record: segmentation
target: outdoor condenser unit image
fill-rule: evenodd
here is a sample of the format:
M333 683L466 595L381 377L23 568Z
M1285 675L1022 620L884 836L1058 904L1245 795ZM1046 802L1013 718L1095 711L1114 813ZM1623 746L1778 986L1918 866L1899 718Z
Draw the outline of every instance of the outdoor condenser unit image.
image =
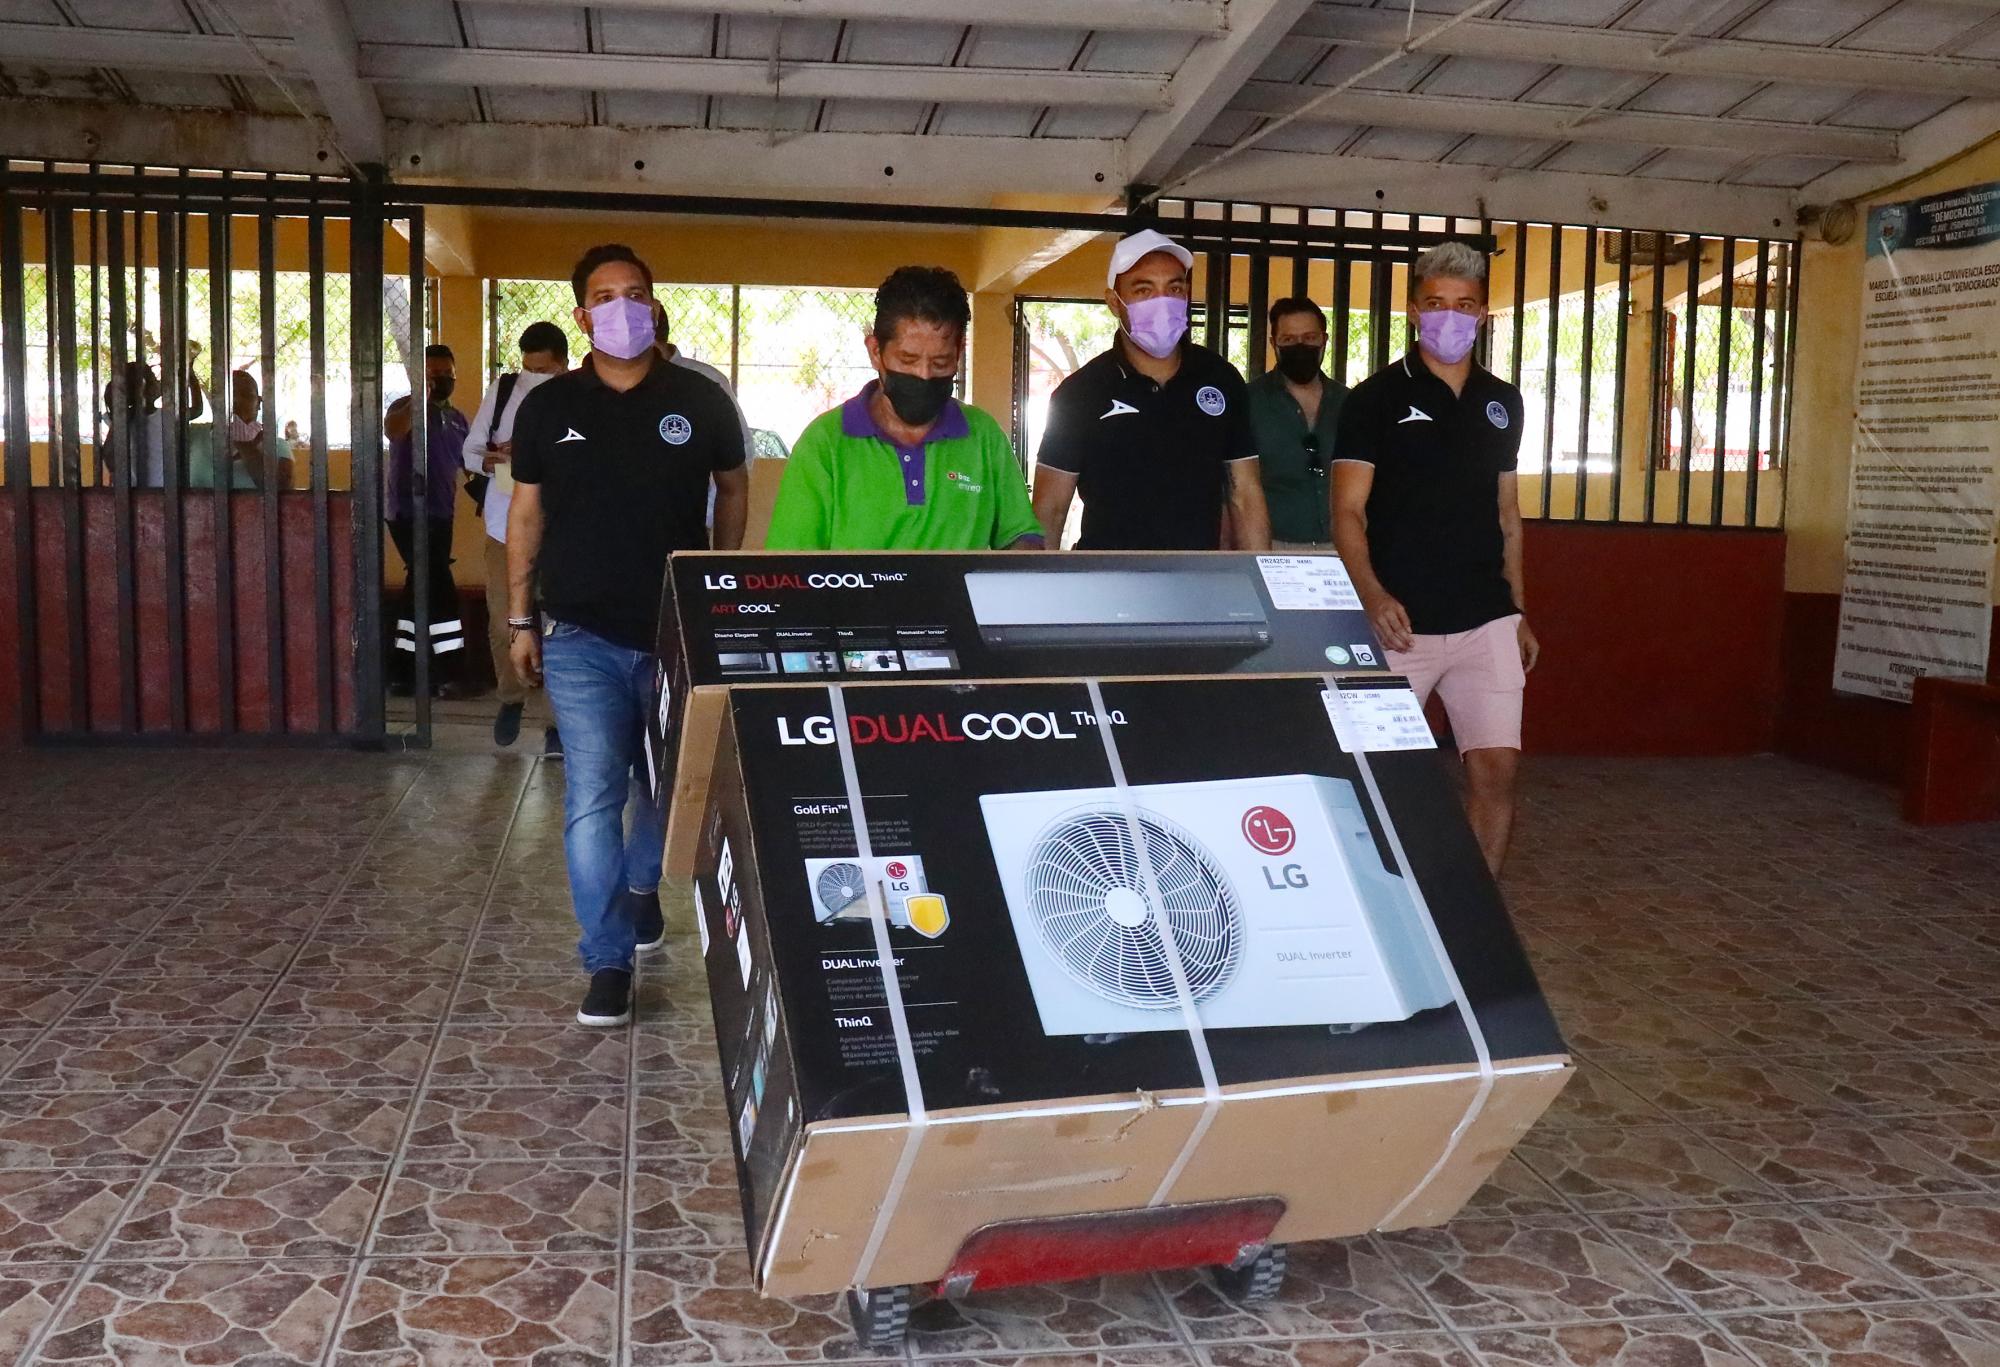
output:
M811 892L815 919L823 924L841 920L867 920L872 915L868 899L869 875L858 857L805 859L806 878ZM875 882L883 893L886 918L892 926L909 927L908 897L927 892L921 856L905 854L876 857L869 863Z
M1269 624L1254 581L1237 570L1093 571L973 571L964 575L969 599L984 642L996 648L1127 646L1263 646L1272 639Z
M1314 1025L1355 1026L1400 1020L1453 999L1403 878L1385 868L1351 782L1321 776L1292 776L1139 786L1128 789L1187 984L1205 1028ZM1153 912L1145 871L1116 788L983 795L982 812L1044 1031L1051 1035L1108 1035L1184 1028L1172 972Z

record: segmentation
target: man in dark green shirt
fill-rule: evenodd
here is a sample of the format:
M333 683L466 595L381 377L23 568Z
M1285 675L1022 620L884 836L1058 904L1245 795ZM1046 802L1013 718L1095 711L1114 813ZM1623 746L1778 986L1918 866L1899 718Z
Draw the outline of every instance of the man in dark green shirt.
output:
M1248 408L1261 461L1260 471L1269 512L1273 550L1332 551L1327 470L1333 458L1334 439L1346 386L1321 372L1328 337L1324 312L1307 297L1289 297L1272 304L1269 314L1270 339L1275 360L1274 367L1250 383Z

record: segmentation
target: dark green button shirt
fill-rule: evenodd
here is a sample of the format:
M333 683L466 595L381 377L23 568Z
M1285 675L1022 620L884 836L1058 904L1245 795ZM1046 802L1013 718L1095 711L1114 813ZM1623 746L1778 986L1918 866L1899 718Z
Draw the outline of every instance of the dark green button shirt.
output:
M1330 541L1329 489L1327 471L1334 458L1334 444L1342 403L1348 392L1345 386L1323 376L1324 391L1315 424L1309 429L1300 406L1275 369L1248 383L1249 411L1260 459L1260 470L1274 540L1323 543ZM1317 441L1317 454L1308 451L1309 436Z

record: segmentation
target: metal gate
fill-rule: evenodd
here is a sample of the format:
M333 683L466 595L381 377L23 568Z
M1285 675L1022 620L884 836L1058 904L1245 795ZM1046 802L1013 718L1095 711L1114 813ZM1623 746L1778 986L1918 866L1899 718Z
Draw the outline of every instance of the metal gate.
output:
M422 393L426 314L422 208L389 203L380 182L96 167L77 172L15 163L0 170L0 404L4 404L0 595L10 596L12 686L0 685L0 722L11 705L22 736L57 743L98 739L366 744L391 737L384 704L382 449L385 356L399 356L410 394ZM411 573L417 640L428 640L425 518L415 518ZM428 655L417 651L413 741L429 740ZM414 499L423 496L425 423L412 424ZM262 432L233 425L243 406Z

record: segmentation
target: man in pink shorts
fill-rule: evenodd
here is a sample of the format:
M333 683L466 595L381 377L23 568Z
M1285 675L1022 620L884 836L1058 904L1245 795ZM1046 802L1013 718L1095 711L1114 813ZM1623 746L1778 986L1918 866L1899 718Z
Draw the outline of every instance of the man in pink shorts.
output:
M1520 392L1470 359L1487 303L1487 260L1469 245L1448 241L1423 254L1411 268L1408 307L1419 345L1352 391L1340 416L1331 493L1334 539L1393 669L1408 676L1420 699L1440 693L1466 770L1468 815L1488 863L1496 876L1505 857L1513 821L1525 678L1540 649L1525 619L1516 467L1523 410Z

